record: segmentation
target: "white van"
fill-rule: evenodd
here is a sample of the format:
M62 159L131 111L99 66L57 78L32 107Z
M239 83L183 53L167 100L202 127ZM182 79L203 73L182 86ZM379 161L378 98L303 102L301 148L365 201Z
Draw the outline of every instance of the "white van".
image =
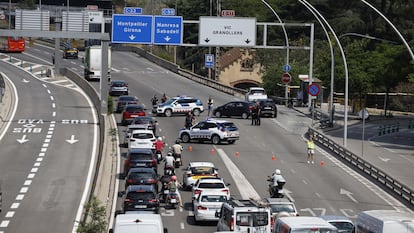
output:
M220 212L216 212L216 215L219 219L217 226L217 231L226 231L245 232L256 233L258 232L263 233L271 233L271 226L272 222L271 211L270 207L261 204L252 200L241 200L231 199L227 202L223 203L222 207Z
M274 233L305 233L303 232L310 233L338 233L337 228L330 224L324 220L318 217L310 217L300 216L296 217L290 216L292 217L281 217L276 220L274 227Z
M356 232L359 233L414 233L414 214L412 213L401 212L394 210L370 210L368 211L363 211L358 214L356 221Z
M168 233L168 231L163 225L162 219L160 214L154 214L151 212L145 213L131 211L133 212L125 212L125 214L121 214L117 215L115 221L114 228L109 230L109 233L128 233L132 232L155 233Z

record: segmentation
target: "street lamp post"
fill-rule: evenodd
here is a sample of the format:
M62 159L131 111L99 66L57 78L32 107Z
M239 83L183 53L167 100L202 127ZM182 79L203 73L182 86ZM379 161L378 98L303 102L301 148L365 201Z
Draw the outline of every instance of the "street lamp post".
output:
M342 46L335 32L328 22L327 21L320 13L320 12L315 9L310 3L305 0L299 0L303 5L303 3L309 6L324 22L332 33L338 45L343 59L345 71L345 89L344 118L344 132L343 145L346 149L347 145L347 135L348 115L348 69L345 54Z
M289 65L289 42L287 32L285 27L284 24L279 16L276 12L265 0L261 0L273 13L277 18L280 23L281 23L282 29L284 33L286 46L286 65ZM286 100L285 105L288 106L288 84L286 84L285 87L285 98Z

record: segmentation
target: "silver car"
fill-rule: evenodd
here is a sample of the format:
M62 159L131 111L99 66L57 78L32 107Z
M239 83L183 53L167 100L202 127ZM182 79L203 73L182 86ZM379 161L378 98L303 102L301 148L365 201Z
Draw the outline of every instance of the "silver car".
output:
M109 93L111 96L118 95L128 95L129 92L128 87L128 83L124 80L112 80L110 84L110 89Z

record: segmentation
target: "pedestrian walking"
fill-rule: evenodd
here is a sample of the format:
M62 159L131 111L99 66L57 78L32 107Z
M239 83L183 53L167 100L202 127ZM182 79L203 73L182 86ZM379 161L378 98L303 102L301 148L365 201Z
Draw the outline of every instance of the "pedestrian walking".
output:
M310 136L308 141L307 144L307 163L311 163L314 164L314 160L315 146L313 139L313 136Z

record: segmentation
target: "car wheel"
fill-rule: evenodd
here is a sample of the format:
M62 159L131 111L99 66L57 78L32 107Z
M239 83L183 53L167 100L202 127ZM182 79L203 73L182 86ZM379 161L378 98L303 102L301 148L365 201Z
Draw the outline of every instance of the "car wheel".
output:
M221 112L217 111L215 114L215 117L219 117L217 118L221 117Z
M164 113L166 117L171 117L172 115L172 110L170 109L166 109Z
M241 119L247 119L248 118L248 114L245 112L246 113L242 113L241 117L243 118Z
M220 143L220 137L217 135L213 135L211 139L212 143L216 145Z
M200 109L197 108L193 110L193 115L195 116L199 116L200 114Z
M185 133L184 133L181 135L181 139L183 143L187 143L190 141L190 137L189 134Z

